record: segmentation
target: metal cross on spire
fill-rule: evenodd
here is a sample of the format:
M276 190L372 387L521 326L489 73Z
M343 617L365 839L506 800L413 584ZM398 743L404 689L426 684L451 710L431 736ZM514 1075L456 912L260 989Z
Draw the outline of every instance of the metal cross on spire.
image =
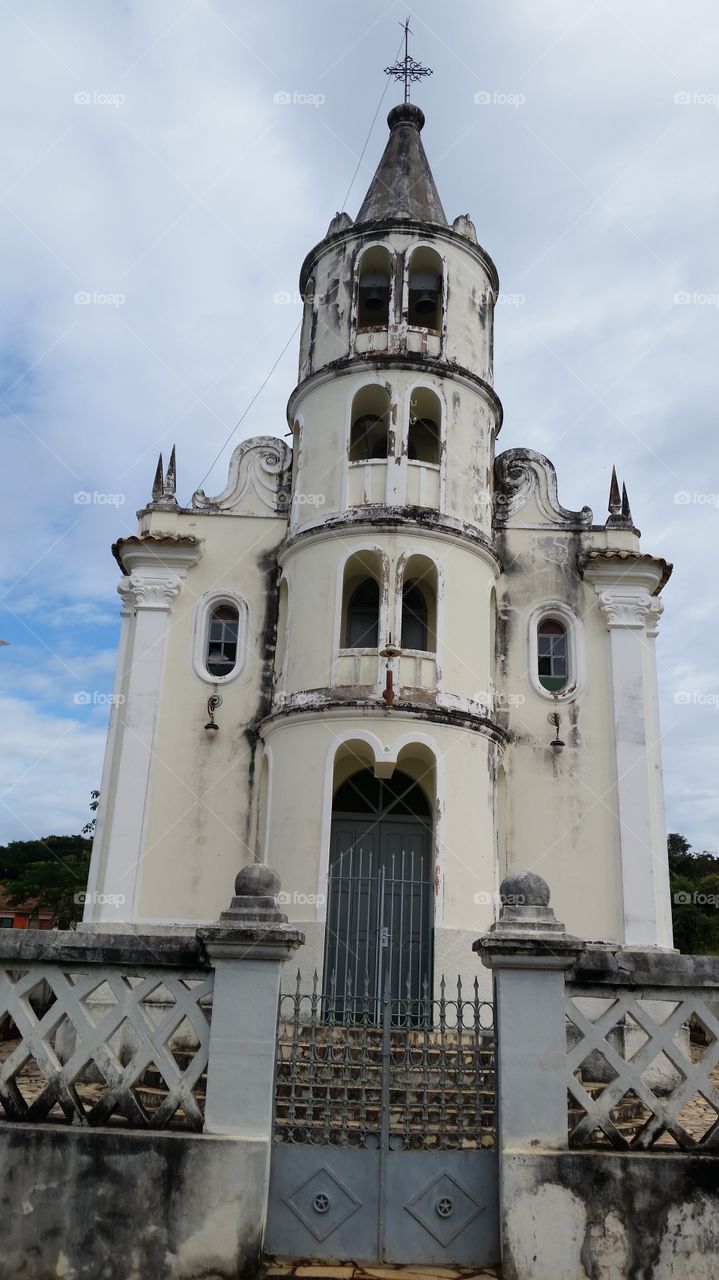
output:
M408 37L411 32L408 18L405 22L400 24L404 30L404 42L405 50L403 59L385 69L385 73L399 81L404 80L404 102L408 103L410 99L410 82L418 81L432 74L432 69L423 66L409 55L408 48Z

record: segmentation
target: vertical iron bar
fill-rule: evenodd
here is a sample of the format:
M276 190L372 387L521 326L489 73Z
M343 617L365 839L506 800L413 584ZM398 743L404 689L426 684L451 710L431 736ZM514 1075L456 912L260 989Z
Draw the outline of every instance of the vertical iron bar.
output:
M379 1260L385 1260L386 1218L387 1174L390 1134L390 1086L391 1064L391 1008L388 988L390 978L387 974L381 1008L382 1030L382 1071L379 1173Z
M353 871L355 844L354 838L350 848L349 874L347 900L347 915L346 928L344 933L345 943L345 1002L344 1009L346 1022L348 1015L351 1022L353 1013L351 984L348 984L347 977L351 960L356 950L351 932L352 915L354 902L353 887Z
M389 991L390 997L395 991L401 997L401 987L395 986L395 972L397 967L394 954L394 927L395 895L397 884L395 852L393 848L391 856L391 870L389 890L389 922L387 926L388 959L389 963L388 971L389 975Z
M333 973L335 990L333 994L332 1007L332 1021L336 1021L339 1011L336 1002L337 983L339 976L339 948L340 926L342 906L342 887L344 872L344 851L340 851L340 857L335 861L334 872L332 879L332 911L330 916L331 926L334 930L334 960ZM330 947L332 944L332 939L330 939Z
M463 1017L463 997L461 975L457 977L456 1031L457 1040L456 1051L456 1098L457 1102L455 1122L456 1126L457 1145L461 1150L463 1143L464 1132L465 1082L465 1067L462 1037Z
M378 909L377 913L378 927L377 931L376 990L376 1008L377 1020L381 1022L382 1007L384 960L382 943L384 936L384 906L385 884L385 871L384 864L380 860L378 870Z
M439 1100L440 1104L439 1127L440 1147L444 1146L447 1124L446 1070L446 987L444 974L442 974L440 984L439 1021Z
M409 852L409 925L407 936L409 944L407 960L407 972L409 979L409 988L412 988L412 957L415 950L415 844Z

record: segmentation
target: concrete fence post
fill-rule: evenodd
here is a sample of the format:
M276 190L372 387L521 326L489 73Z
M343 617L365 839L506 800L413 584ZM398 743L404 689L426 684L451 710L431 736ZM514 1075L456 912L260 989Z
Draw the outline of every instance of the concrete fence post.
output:
M280 888L279 876L266 864L249 864L239 872L235 882L235 895L228 911L222 913L217 923L196 931L215 972L207 1077L204 1132L215 1134L233 1134L270 1143L272 1131L274 1067L281 968L283 963L304 941L304 935L288 925L286 917L277 909L276 898Z
M566 1036L565 1027L565 971L574 965L586 944L567 933L549 905L550 891L544 879L532 873L522 873L506 877L499 890L503 903L499 920L474 945L484 964L493 971L497 1049L497 1126L500 1166L504 1150L537 1149L561 1150L567 1148Z

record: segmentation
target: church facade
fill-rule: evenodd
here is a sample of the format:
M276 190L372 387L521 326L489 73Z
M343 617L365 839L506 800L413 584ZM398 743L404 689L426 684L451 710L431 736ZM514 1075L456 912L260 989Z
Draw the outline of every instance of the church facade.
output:
M554 469L546 457L526 449L497 450L503 410L493 386L493 328L499 276L467 215L448 222L421 143L421 109L408 102L390 111L387 147L355 221L341 212L303 263L300 282L304 305L298 383L287 404L291 447L279 436L245 440L232 455L226 489L214 498L198 491L187 509L176 502L174 467L159 467L151 502L139 514L138 532L113 548L121 570L122 631L86 912L86 927L178 928L212 920L225 908L236 871L248 861L268 861L281 875L285 913L306 932L309 957L328 989L418 994L436 984L440 972L474 974L470 942L496 918L499 883L512 870L535 870L549 882L557 912L572 933L641 946L672 946L654 644L670 565L642 551L626 497L613 478L607 522L560 506Z

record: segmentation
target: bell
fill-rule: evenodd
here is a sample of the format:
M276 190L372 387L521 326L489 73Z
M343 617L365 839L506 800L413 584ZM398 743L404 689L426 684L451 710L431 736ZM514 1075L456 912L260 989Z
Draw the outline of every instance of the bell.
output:
M389 282L386 276L378 271L368 271L363 274L360 283L361 300L365 309L371 312L386 310L389 297Z
M365 308L370 311L380 311L386 308L386 291L375 287L367 289L364 293L363 300Z
M437 295L430 292L422 292L417 298L415 305L416 312L423 314L428 314L432 313L436 310L437 302Z

